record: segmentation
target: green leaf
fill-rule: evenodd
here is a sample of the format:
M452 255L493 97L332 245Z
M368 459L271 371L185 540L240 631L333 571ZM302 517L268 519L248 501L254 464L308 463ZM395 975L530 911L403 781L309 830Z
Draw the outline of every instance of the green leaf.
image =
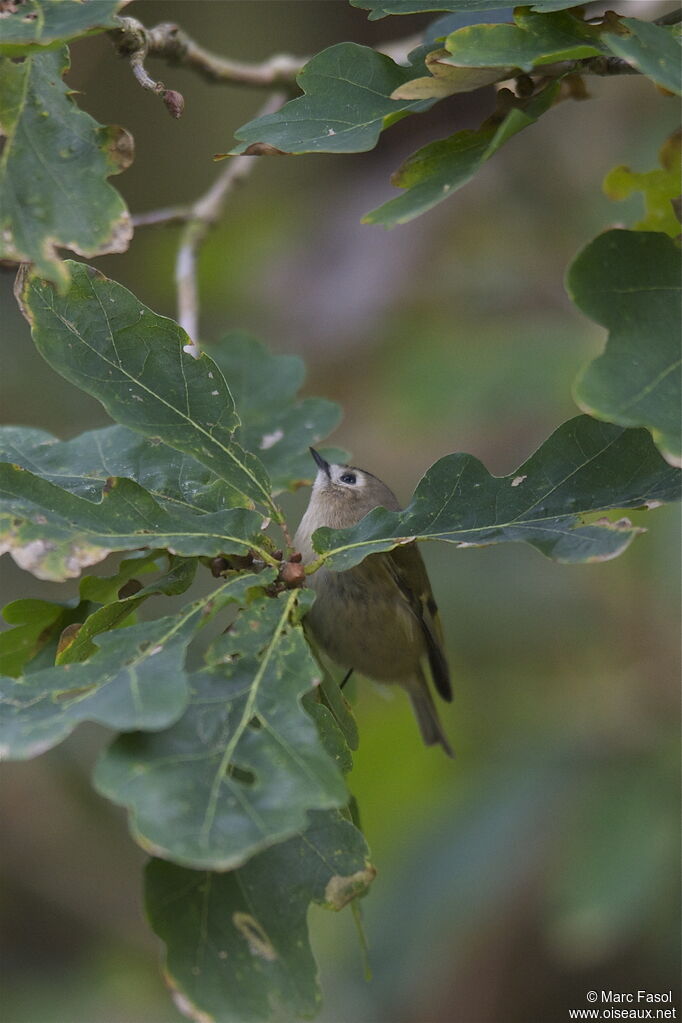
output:
M323 671L320 689L324 700L337 723L350 750L357 750L359 745L359 738L357 726L351 706L345 698L339 684L333 679L328 671Z
M75 106L61 77L69 67L67 50L29 55L19 62L6 57L0 57L0 143L5 143L0 158L0 259L34 263L39 274L56 283L62 292L68 287L69 269L57 256L57 248L64 247L85 256L125 251L132 236L131 218L121 197L105 178L126 169L132 158L132 139L121 128L104 128Z
M64 43L73 38L92 34L116 27L117 21L115 14L127 0L98 0L84 4L81 0L23 0L14 10L11 6L0 14L0 54L14 56L27 53L34 50L44 50Z
M369 20L376 20L389 15L401 15L439 11L458 13L466 13L480 11L508 10L509 5L500 0L350 0L351 5L369 11ZM574 0L538 0L530 5L531 10L539 12L550 12L578 6Z
M64 619L72 609L65 605L31 598L17 600L7 605L2 612L5 621L14 627L0 633L0 674L15 677L19 676L26 664L30 662L42 648L61 632L66 623Z
M308 940L307 915L311 902L337 910L353 898L364 893L375 875L362 834L336 812L310 813L306 831L257 855L237 870L221 874L194 871L159 860L151 860L145 875L145 904L152 927L166 945L166 975L173 989L178 992L189 1016L219 1023L255 1023L269 1019L278 1010L289 1015L312 1017L321 1005L316 966Z
M210 346L209 352L228 382L241 422L235 436L243 447L258 454L270 477L274 494L312 481L314 464L310 458L309 447L318 445L339 423L342 412L337 404L321 398L307 398L296 401L296 395L304 380L305 370L303 361L297 356L272 354L258 341L242 333L235 332L227 335L219 344ZM345 460L346 454L335 449L326 455L336 462Z
M483 24L463 27L448 35L444 43L445 49L452 55L442 61L461 67L517 67L529 72L536 66L563 60L574 60L598 55L605 51L600 39L600 28L591 26L566 11L544 14L534 14L526 8L516 8L514 14L515 24Z
M151 596L159 594L177 595L185 591L193 581L197 564L195 559L171 558L170 569L159 578L130 597L112 600L87 617L72 640L58 651L56 661L58 665L83 661L95 653L94 637L124 624L143 602Z
M103 560L109 552L142 548L162 548L184 556L216 556L222 553L243 553L250 548L260 551L267 561L273 559L257 545L262 518L257 513L239 508L203 515L192 515L181 510L169 511L163 508L138 483L125 479L114 479L100 502L96 503L73 495L17 466L0 463L0 553L10 552L17 564L39 578L59 581L78 576L82 568Z
M426 109L424 101L397 101L390 98L395 89L421 72L421 66L401 67L388 57L368 47L352 43L340 43L319 53L306 64L296 81L306 94L289 102L277 112L256 119L242 126L234 135L242 143L232 153L244 152L248 145L266 143L286 153L336 152L362 152L374 148L385 125L385 120L407 112Z
M575 807L569 806L564 814L566 829L556 847L561 851L559 860L549 872L547 898L553 944L574 949L587 947L595 959L605 957L634 929L657 902L665 903L667 896L666 879L677 875L679 856L679 831L676 820L679 797L676 769L663 757L654 759L641 754L635 758L602 762L592 777L581 778Z
M424 61L430 76L415 78L396 89L392 95L392 99L439 99L450 95L473 91L507 78L511 75L513 68L477 68L455 67L443 60L450 56L447 50L439 49L428 53Z
M163 556L163 551L153 551L149 553L137 553L127 559L121 561L115 574L108 576L82 576L79 585L79 592L81 599L101 604L107 604L118 600L121 588L132 580L144 575L158 571L159 567L159 561ZM182 559L168 559L180 561Z
M377 507L355 526L345 530L319 529L313 534L313 545L327 567L345 571L367 556L413 540L441 540L461 546L479 546L508 541L524 541L555 560L568 563L607 560L621 553L639 531L626 522L599 521L584 525L583 516L610 509L640 507L648 501L671 501L680 497L680 473L666 465L653 445L646 430L627 430L582 416L564 423L514 474L493 478L479 460L468 454L451 454L434 463L421 481L408 508L396 513Z
M190 339L174 321L157 315L138 301L129 291L92 268L71 261L72 285L63 297L50 284L27 275L22 282L20 300L38 350L57 372L99 400L113 418L142 434L159 440L196 458L239 492L265 505L281 518L273 507L268 476L256 456L244 451L232 438L239 421L230 391L217 365L204 353L197 360L183 350Z
M487 122L476 131L463 130L448 138L431 143L414 153L391 178L393 184L406 189L406 193L390 200L363 217L363 222L389 227L408 222L443 201L470 180L484 163L511 137L535 122L553 103L560 87L559 81L551 83L535 96L527 100L517 101L517 105L507 113L502 122L496 125Z
M209 650L208 667L192 676L190 705L182 718L168 730L152 737L139 734L118 738L96 767L95 785L103 795L129 808L132 833L141 846L156 855L190 867L225 870L237 867L255 853L290 836L305 826L306 810L343 806L348 798L341 772L328 756L314 724L301 706L301 697L319 682L320 674L299 626L290 622L296 599L294 590L277 599L267 597L253 603Z
M680 49L681 38L679 25L666 27L632 18L621 18L618 24L628 30L627 34L604 32L603 39L604 43L613 54L622 58L660 86L678 95L682 94L682 65Z
M183 667L187 646L200 628L228 602L244 600L249 591L271 578L250 573L229 580L211 594L187 606L179 614L101 634L94 641L97 651L88 661L42 669L20 680L0 679L0 752L4 758L23 759L35 757L60 742L83 720L95 721L117 729L163 729L182 715L188 699L187 677Z
M626 199L635 192L642 192L646 211L646 216L634 225L635 230L664 232L674 239L680 234L680 222L675 214L672 201L680 195L680 181L682 169L682 137L678 130L662 146L659 155L660 168L641 173L634 172L626 166L618 166L608 173L603 183L603 190L608 197L616 201Z
M87 432L67 441L60 441L51 434L33 428L8 426L0 428L0 461L10 462L32 471L68 491L93 501L100 499L110 477L120 476L134 479L158 501L172 511L178 508L196 513L218 511L231 507L241 499L228 484L195 459L160 442L146 438L125 427L113 426Z
M663 233L612 230L600 235L580 253L567 272L567 288L575 303L588 315L610 331L605 352L588 365L575 382L575 398L580 407L598 417L627 426L647 426L665 457L672 465L681 465L680 410L681 404L679 330L680 272L680 254L678 246Z
M22 466L69 491L92 500L99 499L109 477L122 476L135 479L161 503L195 512L216 511L233 506L240 498L228 484L195 459L156 440L152 442L124 426L112 426L87 432L64 443L47 432L32 428L8 426L0 428L0 459ZM304 377L303 362L296 356L273 355L256 340L237 333L228 335L220 344L210 346L210 354L229 382L241 424L235 428L234 438L245 448L258 451L271 478L274 493L311 481L310 445L316 446L337 425L341 411L336 404L319 398L294 399ZM322 449L332 461L346 461L346 453L337 449Z

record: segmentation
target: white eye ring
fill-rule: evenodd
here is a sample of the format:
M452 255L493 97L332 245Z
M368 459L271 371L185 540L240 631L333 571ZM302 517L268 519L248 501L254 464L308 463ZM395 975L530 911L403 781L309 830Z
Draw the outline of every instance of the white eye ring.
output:
M357 478L355 474L350 472L346 472L339 477L339 481L349 485L353 485L357 482Z

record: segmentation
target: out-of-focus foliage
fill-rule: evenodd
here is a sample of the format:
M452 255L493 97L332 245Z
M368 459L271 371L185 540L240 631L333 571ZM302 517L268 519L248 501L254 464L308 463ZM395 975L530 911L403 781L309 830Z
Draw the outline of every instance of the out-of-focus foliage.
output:
M568 287L576 303L610 332L605 352L581 373L575 388L577 402L587 411L609 421L629 426L644 425L651 429L655 440L667 460L678 467L682 461L682 446L680 412L682 401L680 370L679 322L681 293L679 247L663 233L612 231L601 235L580 254L569 270Z
M227 873L210 873L188 870L173 864L152 859L145 874L145 897L151 924L170 949L167 965L171 985L187 999L192 1011L209 1012L216 1021L238 1020L247 1023L269 1017L273 1010L308 1018L318 1012L322 1002L316 967L308 939L307 914L312 901L337 911L366 890L376 873L367 858L368 849L359 831L338 812L311 812L301 834L249 859L243 867Z
M674 201L679 200L682 171L682 133L678 131L662 145L659 156L660 168L645 172L633 172L629 167L619 166L612 169L606 176L603 183L603 188L606 195L613 200L624 200L637 191L642 193L647 215L633 226L638 230L664 232L673 238L677 238L681 232L680 217L675 213Z

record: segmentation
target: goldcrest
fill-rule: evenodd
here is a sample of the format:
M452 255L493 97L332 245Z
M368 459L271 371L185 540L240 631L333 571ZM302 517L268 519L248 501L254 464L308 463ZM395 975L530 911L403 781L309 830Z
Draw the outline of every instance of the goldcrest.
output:
M450 757L453 753L444 732L427 681L426 668L439 695L448 702L453 698L438 612L422 557L415 542L371 555L352 569L337 572L323 567L308 576L308 584L316 591L316 599L304 622L314 644L340 667L382 682L399 684L408 692L425 745L439 744ZM312 534L320 527L342 528L352 526L377 506L396 511L401 509L395 495L382 481L367 471L348 465L331 464L311 448L318 469L307 509L296 532L294 544L306 565L318 557L311 544Z

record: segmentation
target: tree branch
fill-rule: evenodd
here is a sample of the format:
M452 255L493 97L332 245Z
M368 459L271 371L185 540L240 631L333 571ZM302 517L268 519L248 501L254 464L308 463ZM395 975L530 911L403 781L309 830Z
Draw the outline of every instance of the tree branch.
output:
M183 207L172 207L162 208L144 213L133 215L132 219L133 227L137 228L139 227L150 226L173 223L185 223L191 215L191 207L187 206Z
M230 159L209 190L185 212L179 208L156 211L146 215L146 223L159 223L184 220L185 226L181 235L175 266L175 278L177 293L178 322L190 337L191 343L185 349L196 358L199 354L199 303L197 273L198 250L211 228L221 216L225 201L230 192L248 176L256 166L257 160L252 156L241 155ZM258 117L275 112L286 100L284 93L274 93L259 112Z
M120 18L121 27L109 33L119 54L128 59L134 76L143 89L161 96L171 116L179 118L184 110L184 99L178 91L166 89L163 83L152 78L144 67L144 62L150 51L150 35L140 22L132 18Z
M162 23L146 31L149 56L163 58L173 65L181 65L195 70L211 82L228 82L266 88L274 86L296 86L296 77L308 59L282 54L276 55L259 64L251 64L234 61L212 53L195 42L175 23Z
M128 60L135 78L143 88L161 96L172 115L179 118L184 107L184 99L180 93L166 88L162 82L154 80L146 70L145 62L148 57L160 58L175 66L183 66L196 71L209 81L247 85L252 87L269 88L280 86L295 89L296 77L308 59L279 54L259 64L249 64L230 60L212 53L196 43L175 23L163 23L148 29L133 17L119 17L119 27L109 33L117 52Z

